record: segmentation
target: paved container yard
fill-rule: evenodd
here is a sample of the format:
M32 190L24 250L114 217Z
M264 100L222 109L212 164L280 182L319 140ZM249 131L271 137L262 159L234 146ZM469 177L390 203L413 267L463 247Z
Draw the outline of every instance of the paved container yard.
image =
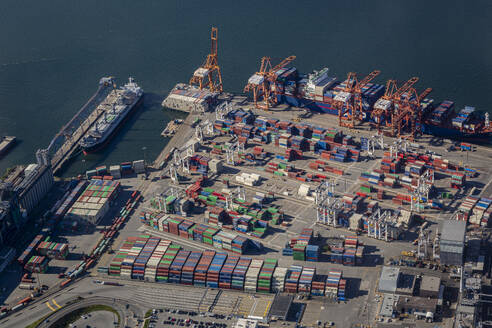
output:
M356 267L329 262L329 251L322 247L330 241L356 234L346 228L316 223L317 210L313 200L299 195L298 191L301 185L308 185L314 192L320 182L306 182L265 171L266 163L275 159L277 155L285 155L285 150L272 144L259 144L249 141L248 153L255 146L261 146L268 155L260 164L243 163L239 165L224 164L223 172L211 175L206 187L219 191L228 188L235 191L240 186L244 192L245 200L250 201L259 193L273 193L273 199L267 204L283 211L285 224L272 225L262 239L251 234L240 235L263 244L263 251L252 251L242 255L254 259L278 258L278 266L288 268L293 265L316 268L316 275L327 275L333 270L341 270L347 283L344 300L338 301L327 297L296 294L287 325L292 325L296 320L306 327L332 323L338 327L373 326L377 322L381 296L376 290L382 266L400 257L403 251L417 251L417 246L413 244L419 234L421 222L414 223L400 235L399 239L389 242L372 238L363 233L357 237L360 244L365 246L365 254ZM164 284L114 278L97 271L98 267L107 267L127 238L142 235L149 235L170 241L189 251L218 250L205 243L183 238L171 233L156 230L141 222L141 211L152 210L151 199L157 195L174 192L183 196L186 189L201 176L195 172L187 173L178 167L178 174L184 178L177 184L169 178L169 168L173 158L166 162L169 152L182 146L196 135L192 124L198 116L202 122L215 122L215 113L189 115L162 152L145 174L124 175L120 180L122 192L115 201L110 212L101 223L89 230L82 230L70 233L58 232L56 239L69 243L71 255L65 260L52 260L46 273L34 275L40 285L55 286L61 282L57 275L76 265L96 245L101 232L110 227L113 220L134 190L140 191L142 199L112 241L109 252L105 252L83 278L83 283L75 282L57 302L62 306L77 291L84 295L104 294L137 303L143 311L154 308L164 310L155 321L156 327L173 326L165 322L171 316L185 320L190 316L186 314L172 313L174 309L200 314L204 316L193 320L224 323L231 327L231 320L206 318L206 313L234 317L247 317L267 319L275 294L252 293L223 289ZM425 231L433 241L441 220L450 219L475 186L474 195L485 197L491 196L492 168L489 164L492 150L478 146L472 151L445 151L454 142L424 136L409 146L410 150L421 153L432 152L459 166L469 166L479 173L467 179L464 189L450 189L450 173L435 172L435 188L442 192L450 193L451 197L442 200L443 209L425 209L417 214L427 222ZM325 161L333 168L344 173L320 172L311 168L310 163L321 157L313 152L305 152L303 159L288 162L309 174L322 173L333 183L335 198L359 192L362 182L359 178L363 172L379 169L382 159L396 139L384 137L385 149L376 149L372 157L363 150L360 161L352 162ZM292 256L282 256L282 250L291 239L297 237L303 228L313 229L313 241L320 246L320 259L316 262L294 260ZM302 121L326 128L333 127L353 136L357 141L361 136L370 137L375 133L367 129L352 130L338 127L334 116L316 114ZM204 133L204 137L196 154L226 160L225 154L212 154L213 145L222 145L234 139L230 136ZM247 104L242 108L248 108L257 114L284 120L295 121L301 111L279 107L269 112L253 109ZM410 209L410 203L396 204L389 198L401 193L404 189L379 186L386 192L386 199L377 201L382 209ZM250 186L239 183L234 178L242 173L257 174L261 177L260 184ZM16 289L6 295L5 304L13 305L31 292ZM443 281L449 281L448 273L426 267L409 269L417 275L431 272L442 277ZM205 223L204 206L199 206L199 210L185 217L196 224ZM56 310L56 305L48 299L50 306L42 302L35 306L40 310L32 314L29 318ZM416 323L411 318L404 321L405 325L425 326L422 320ZM96 281L110 281L121 285L117 287L102 285ZM366 198L365 203L377 198L373 192ZM14 264L10 269L20 274L19 266ZM448 324L450 317L440 318L441 323ZM283 326L281 322L271 322L272 326Z

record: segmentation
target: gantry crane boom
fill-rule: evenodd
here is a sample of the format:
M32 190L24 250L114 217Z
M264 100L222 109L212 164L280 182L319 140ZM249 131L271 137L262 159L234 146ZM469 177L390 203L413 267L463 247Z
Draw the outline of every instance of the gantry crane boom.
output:
M275 73L280 69L286 66L296 58L295 56L289 56L272 68L270 57L262 57L261 63L259 71L249 78L244 90L245 93L253 91L253 100L256 108L267 110L272 106L277 103L277 94L279 89L276 85L276 79L277 77ZM262 96L263 100L263 103L258 102ZM274 96L272 98L272 91Z
M296 56L292 56L294 55L288 57L283 60L269 71L271 71L271 73L274 73L280 69L283 68L289 64L294 60L296 59Z
M212 27L211 32L211 47L210 52L207 56L205 61L203 65L198 68L194 73L190 80L189 84L198 86L200 90L208 87L211 92L222 92L223 88L220 67L218 63L218 30L216 27Z
M363 87L367 85L369 83L382 72L379 70L375 70L368 75L362 80L358 83L357 83L355 87L355 91L358 93L361 93Z
M419 78L417 77L412 77L406 82L405 82L403 86L402 86L393 94L392 99L397 102L400 101L401 96L411 88L414 84L418 82Z
M352 72L349 72L347 78L344 90L343 99L337 99L334 106L338 109L339 121L339 125L353 128L355 125L355 117L362 121L363 117L362 88L365 86L381 73L379 70L375 70L360 81L358 81L356 73Z

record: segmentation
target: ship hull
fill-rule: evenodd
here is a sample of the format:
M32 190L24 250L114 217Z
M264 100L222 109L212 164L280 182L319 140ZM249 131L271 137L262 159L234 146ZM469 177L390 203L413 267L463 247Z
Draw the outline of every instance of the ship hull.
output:
M450 139L465 140L472 142L484 142L490 140L492 137L492 133L488 132L480 133L464 133L456 129L437 126L429 124L422 124L422 133ZM295 107L306 108L315 111L338 116L338 110L331 104L312 100L304 98L299 98L288 95L280 95L278 98L279 102Z
M124 117L113 129L110 133L106 134L106 136L102 138L96 143L90 146L81 146L84 155L86 155L97 152L104 148L113 137L116 133L123 125L128 119L135 110L137 108L142 104L143 100L143 94L137 102L133 105L131 107L126 113Z
M304 98L300 98L288 95L279 95L279 101L288 105L295 107L306 108L315 111L329 114L334 115L338 115L338 110L334 108L331 104L312 100Z
M488 132L478 133L464 133L456 129L449 128L445 127L436 126L431 124L422 124L422 132L425 134L446 138L461 140L473 141L480 142L488 141L491 137L492 133Z

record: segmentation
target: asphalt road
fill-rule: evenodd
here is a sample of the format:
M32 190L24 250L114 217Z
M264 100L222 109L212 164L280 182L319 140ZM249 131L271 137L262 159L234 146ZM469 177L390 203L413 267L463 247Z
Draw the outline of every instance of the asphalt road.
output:
M91 316L86 316L80 318L72 324L75 326L80 327L85 327L90 326L88 327L107 328L111 328L115 327L114 323L117 319L115 321L115 314L109 311L98 311L88 314Z
M0 327L4 328L14 328L23 327L52 313L59 307L64 309L68 302L72 301L80 296L88 300L96 297L113 300L125 305L129 303L129 309L125 311L123 318L129 317L128 320L133 320L133 314L142 319L147 309L142 307L138 304L132 303L132 296L134 292L135 285L131 284L123 286L110 286L94 284L92 278L88 277L81 280L74 285L52 295L48 300L34 303L0 321Z

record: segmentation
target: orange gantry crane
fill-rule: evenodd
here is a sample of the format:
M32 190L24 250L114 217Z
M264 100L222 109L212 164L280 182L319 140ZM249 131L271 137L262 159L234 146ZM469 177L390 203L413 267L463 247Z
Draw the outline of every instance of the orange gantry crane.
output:
M277 104L277 96L280 92L280 87L276 84L277 77L275 73L282 68L286 66L294 60L295 60L296 56L289 56L275 66L273 68L272 66L270 57L262 57L261 61L260 70L250 77L244 89L244 93L253 92L253 100L256 108L267 110ZM263 102L259 101L263 98Z
M379 132L381 132L381 126L384 121L385 127L392 127L395 115L398 110L398 105L401 101L403 96L414 84L418 82L418 77L413 77L406 81L399 89L397 86L397 82L394 80L388 80L386 85L385 94L381 98L377 100L373 107L371 114L371 116L374 120L376 122L376 126Z
M345 87L342 91L338 93L334 100L334 106L338 111L339 121L339 125L347 127L354 128L356 119L362 121L364 111L362 97L362 88L365 86L381 73L379 70L375 70L362 80L358 81L356 73L352 72L348 74Z
M420 94L417 93L416 89L410 87L404 95L404 97L400 97L400 101L398 105L398 111L395 111L392 121L392 135L395 136L402 137L402 133L405 128L410 132L408 137L412 140L416 137L418 124L422 122L423 116L421 105L422 100L432 91L432 88L427 88Z
M192 85L198 86L200 90L207 88L212 92L217 92L221 93L223 90L222 80L220 68L218 64L218 30L216 27L212 27L211 32L211 50L206 59L203 65L196 70L190 80L189 84Z

